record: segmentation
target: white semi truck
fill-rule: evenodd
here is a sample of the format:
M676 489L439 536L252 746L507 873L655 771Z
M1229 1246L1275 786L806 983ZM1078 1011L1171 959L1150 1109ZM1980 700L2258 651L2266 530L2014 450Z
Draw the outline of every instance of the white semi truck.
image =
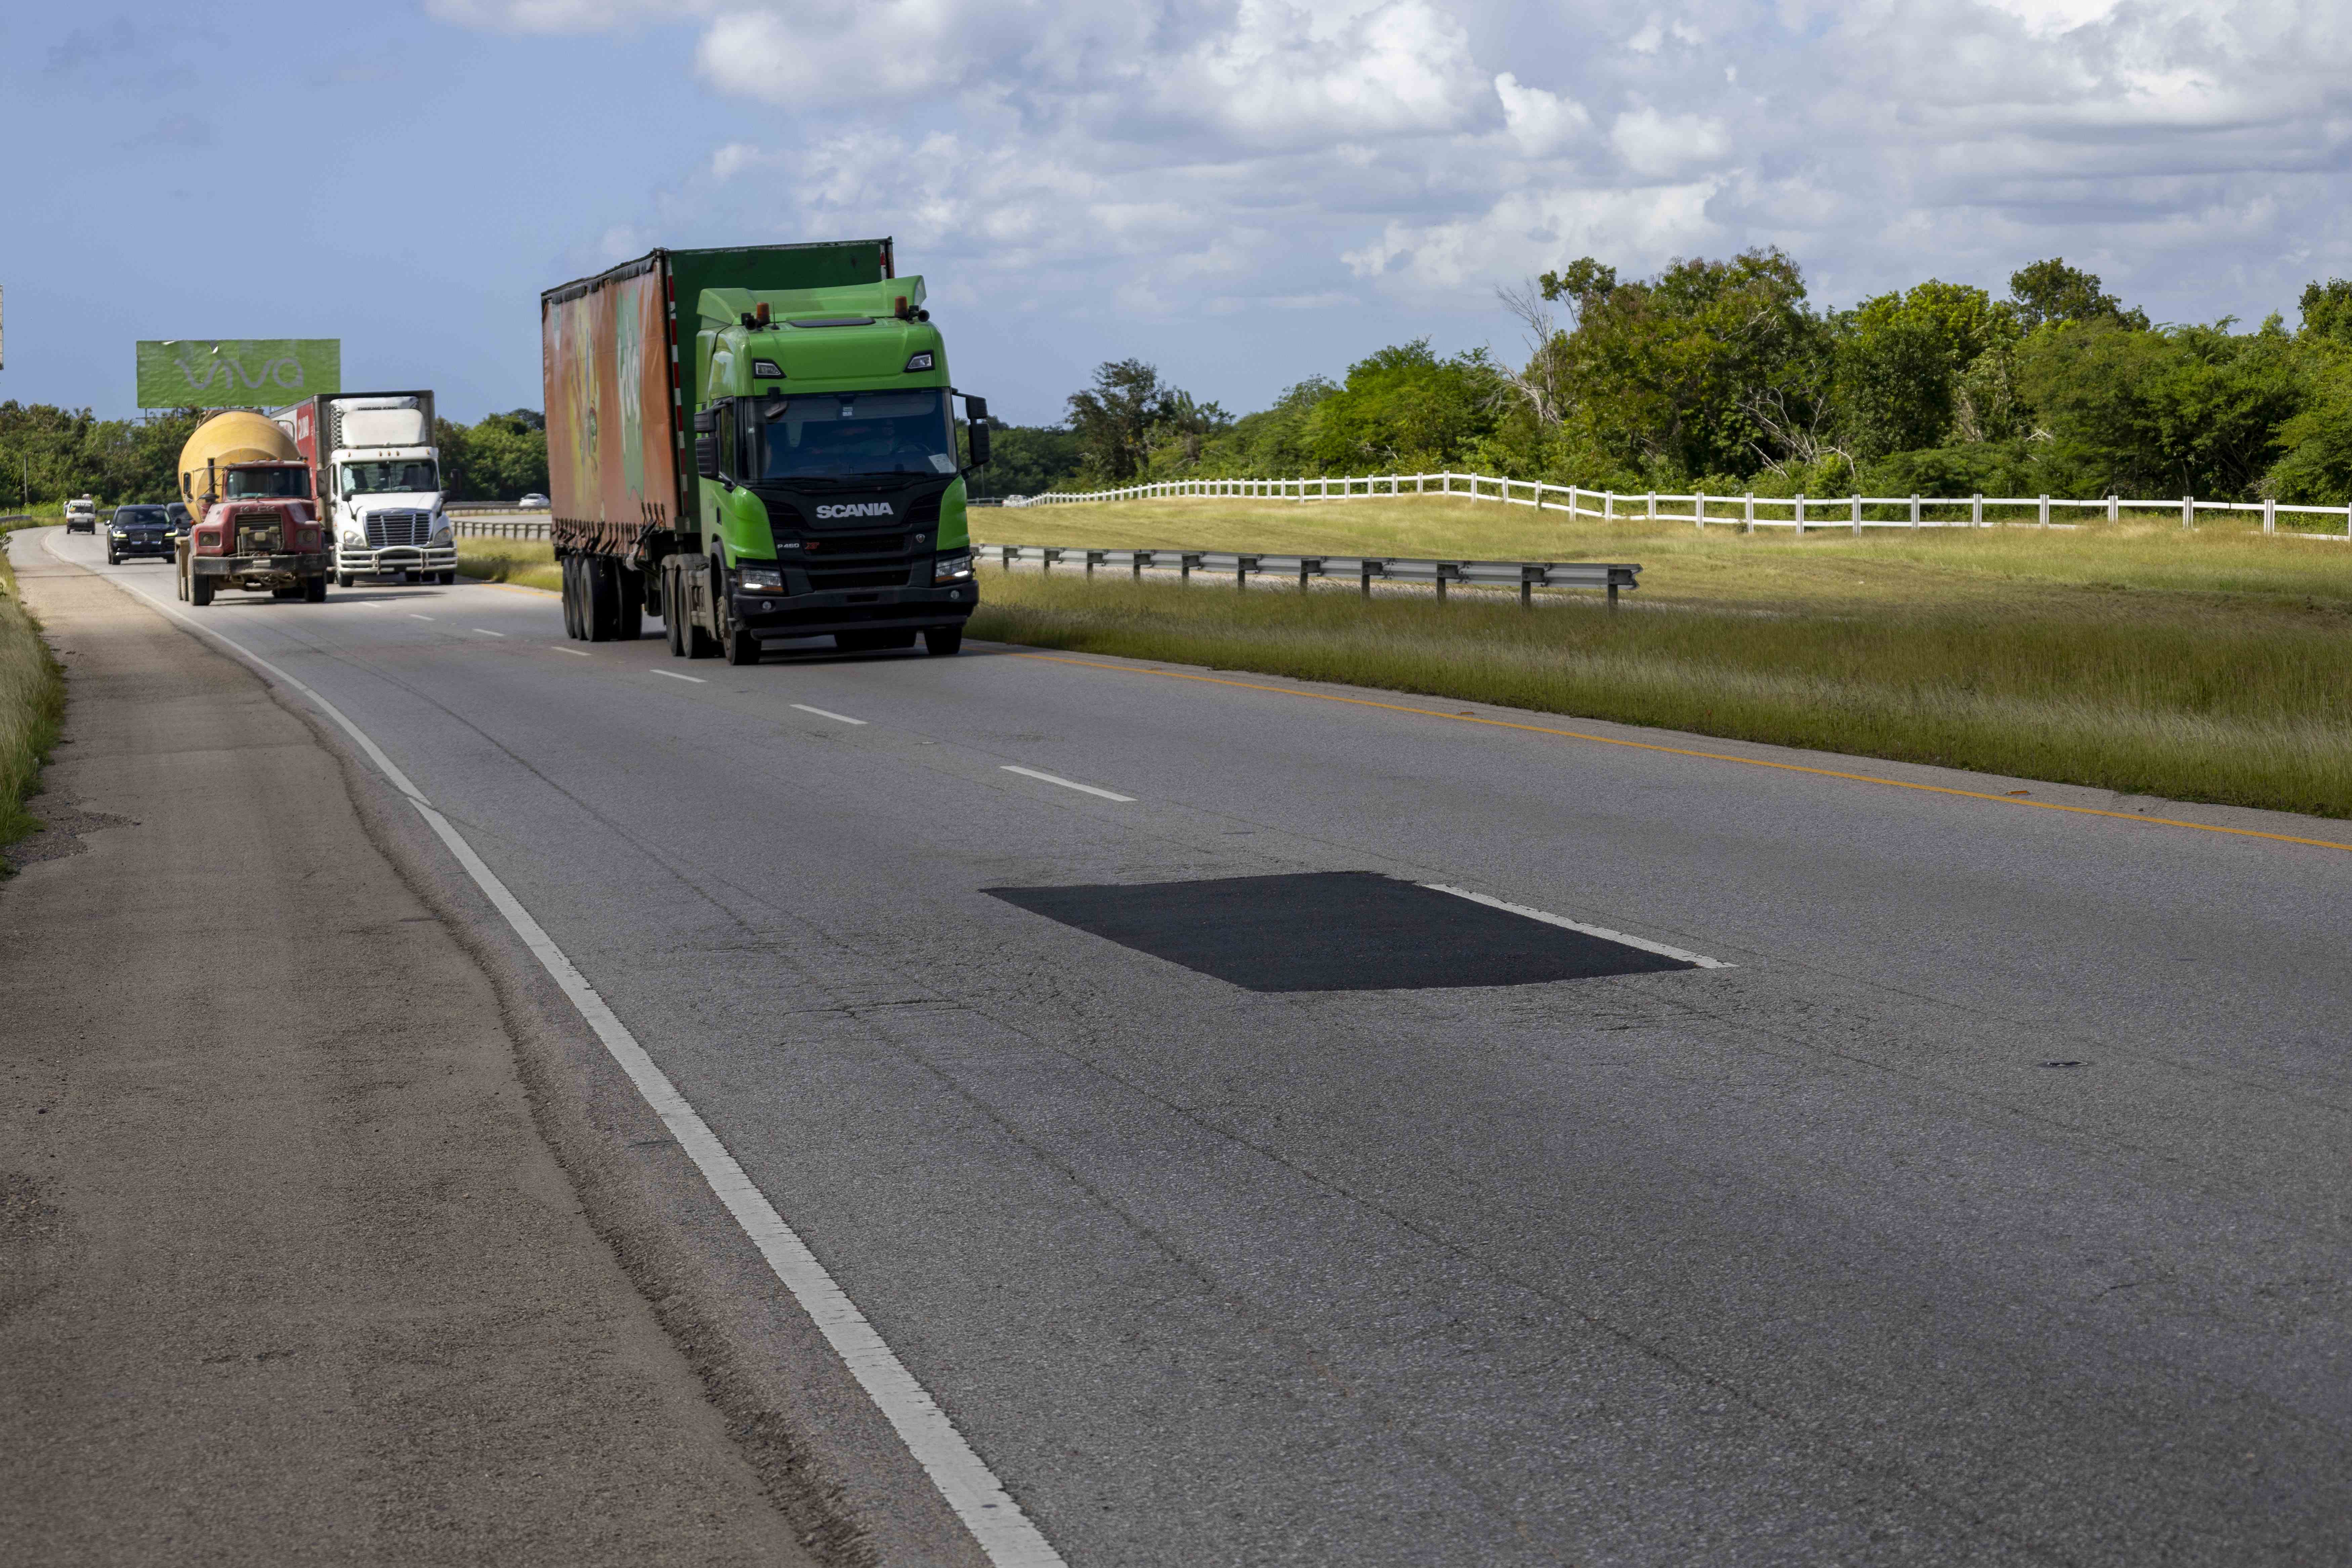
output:
M454 582L457 552L434 437L434 396L430 391L320 395L270 413L311 466L336 583L348 588L357 577L392 574L402 581Z

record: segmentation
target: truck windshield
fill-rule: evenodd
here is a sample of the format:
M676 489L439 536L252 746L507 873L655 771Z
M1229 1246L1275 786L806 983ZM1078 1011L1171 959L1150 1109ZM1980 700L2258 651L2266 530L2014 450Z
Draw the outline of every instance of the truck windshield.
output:
M944 390L931 388L865 392L813 394L764 399L758 405L761 451L753 471L769 479L886 474L945 475L957 471Z
M308 498L310 491L308 469L299 467L253 468L230 468L225 479L225 497L229 500Z
M436 466L431 459L402 459L341 464L342 488L346 494L407 492L429 492L438 489Z

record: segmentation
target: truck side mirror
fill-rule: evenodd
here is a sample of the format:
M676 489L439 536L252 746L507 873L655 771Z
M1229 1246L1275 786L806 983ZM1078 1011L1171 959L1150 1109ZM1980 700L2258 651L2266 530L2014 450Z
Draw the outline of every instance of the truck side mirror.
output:
M969 426L969 439L971 467L976 468L987 465L991 459L990 429L982 418L975 417Z
M697 473L700 478L716 479L721 477L718 435L719 417L718 408L697 410L693 416L693 425L696 432L695 457Z

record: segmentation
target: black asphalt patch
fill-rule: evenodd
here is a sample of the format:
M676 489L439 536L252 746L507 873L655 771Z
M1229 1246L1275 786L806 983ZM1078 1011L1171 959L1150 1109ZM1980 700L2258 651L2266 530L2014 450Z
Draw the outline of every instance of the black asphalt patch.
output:
M1690 969L1697 966L1373 872L1334 872L1127 885L989 889L983 890L1021 908L1249 990L1270 992L1496 986Z

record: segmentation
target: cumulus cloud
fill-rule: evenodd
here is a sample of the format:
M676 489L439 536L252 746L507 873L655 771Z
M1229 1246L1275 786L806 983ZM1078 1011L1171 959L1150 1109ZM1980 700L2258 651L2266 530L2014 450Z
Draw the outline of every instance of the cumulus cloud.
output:
M699 79L742 117L665 200L665 214L772 212L778 237L887 228L966 279L1037 289L1057 278L1070 299L1156 312L1316 309L1381 295L1432 309L1484 299L1487 287L1587 252L1640 272L1679 254L1779 243L1797 254L1825 295L1843 297L1932 274L1998 282L2025 259L2062 252L2138 289L2287 287L2284 269L2352 271L2345 150L2352 142L2352 7L2316 0L1703 0L1664 9L1616 0L1534 13L1496 0L1164 0L1145 8L1066 0L868 0L856 7L761 0L427 0L434 15L461 25L531 32L691 27ZM643 225L654 215L625 206L596 224Z

